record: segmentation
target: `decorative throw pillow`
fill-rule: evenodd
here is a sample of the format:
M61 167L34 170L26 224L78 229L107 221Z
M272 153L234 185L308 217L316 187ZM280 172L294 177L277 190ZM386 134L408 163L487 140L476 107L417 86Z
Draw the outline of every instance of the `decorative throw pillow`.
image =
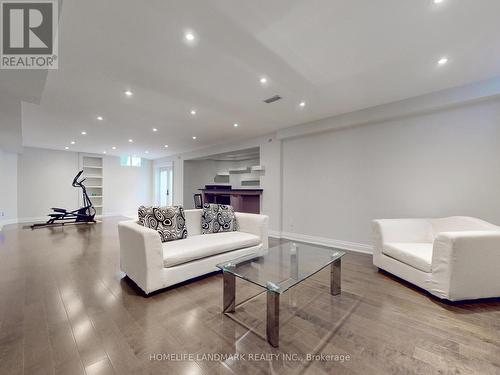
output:
M150 207L140 206L138 212L139 224L157 231L160 235L161 241L164 242L187 238L187 233L186 224L184 211L182 206L160 207Z
M207 203L203 205L203 211L201 221L202 234L206 234L222 232L236 231L238 230L238 226L235 214L232 206L228 205L210 204Z

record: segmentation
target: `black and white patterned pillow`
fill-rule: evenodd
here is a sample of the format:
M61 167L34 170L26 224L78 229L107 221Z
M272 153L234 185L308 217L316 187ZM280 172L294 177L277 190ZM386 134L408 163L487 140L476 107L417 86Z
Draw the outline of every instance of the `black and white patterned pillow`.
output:
M182 206L158 207L150 207L140 206L138 212L139 224L157 231L160 235L161 241L164 242L187 238L187 233L184 210Z
M238 225L234 211L232 206L228 205L211 204L205 203L203 206L203 211L201 219L201 224L202 234L206 234L222 232L237 231L238 229Z

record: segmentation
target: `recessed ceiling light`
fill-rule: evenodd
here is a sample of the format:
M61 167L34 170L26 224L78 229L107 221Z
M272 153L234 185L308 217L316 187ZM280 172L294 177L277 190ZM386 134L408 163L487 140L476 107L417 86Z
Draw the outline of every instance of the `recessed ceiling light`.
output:
M128 141L129 143L133 143L133 139L129 139Z
M186 34L185 32L185 39L188 41L193 41L195 39L195 35L191 32L187 32Z
M240 125L238 123L234 123L233 125L234 127L238 127Z
M195 136L193 136L192 139L195 140L198 138Z
M195 114L196 116L197 111L196 113L196 109L195 111L194 109L190 111L190 114L194 116Z
M437 4L441 3L444 1L442 0L434 0L434 3Z
M263 77L261 78L260 79L260 83L263 84L267 83L267 78Z
M103 150L103 154L106 154L108 152L104 151Z
M69 150L69 146L68 148L66 145L65 150Z
M82 131L81 133L82 135L86 135L87 134L86 131Z
M170 147L168 145L164 145L165 149L166 148Z
M123 92L125 93L124 94L129 97L133 95L133 92L131 90L127 90Z
M116 150L116 147L114 146L111 148L114 150Z
M97 116L97 120L102 121L104 118L101 116Z
M442 58L438 61L439 66L440 65L444 65L448 62L448 58L444 57Z
M305 107L306 103L303 101L299 103L300 108L301 107Z
M74 141L69 142L73 145L77 142Z
M153 128L152 130L153 132L157 132L159 130L157 128Z
M149 154L149 151L147 150L146 149L145 154Z

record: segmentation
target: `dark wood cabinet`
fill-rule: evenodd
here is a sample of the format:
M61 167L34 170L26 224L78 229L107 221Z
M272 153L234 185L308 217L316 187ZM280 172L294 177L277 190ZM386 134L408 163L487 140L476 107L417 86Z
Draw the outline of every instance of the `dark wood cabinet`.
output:
M201 189L203 196L203 203L230 204L236 212L260 213L260 202L263 191L262 189L230 189L226 190L216 189Z

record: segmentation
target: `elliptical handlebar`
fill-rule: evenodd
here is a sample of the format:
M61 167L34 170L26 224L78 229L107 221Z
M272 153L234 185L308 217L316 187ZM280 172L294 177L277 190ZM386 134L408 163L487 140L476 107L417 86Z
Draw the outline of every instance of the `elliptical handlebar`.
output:
M83 170L80 170L74 178L72 184L73 187L79 187L83 181L78 181L83 172Z

